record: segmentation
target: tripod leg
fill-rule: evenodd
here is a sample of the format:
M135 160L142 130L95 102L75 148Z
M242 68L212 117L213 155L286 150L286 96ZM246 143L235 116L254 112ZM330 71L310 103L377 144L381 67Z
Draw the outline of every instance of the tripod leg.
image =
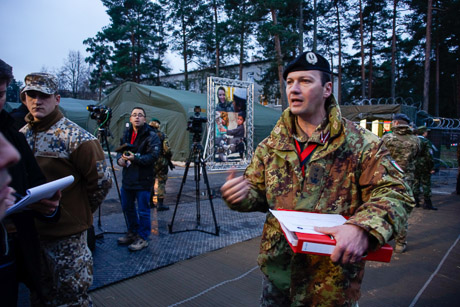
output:
M216 217L214 208L212 200L211 190L210 187L206 170L206 163L203 161L201 161L201 163L203 174L204 181L206 186L210 203L213 219L215 227L215 235L219 236L219 226L218 228Z
M121 206L121 196L117 178L116 175L114 166L113 161L111 155L110 149L107 137L107 133L104 129L102 132L101 130L102 138L106 146L107 151L112 170L112 172L116 187L120 203ZM128 224L126 215L124 211L123 210L123 214L125 222L125 224L128 232ZM100 219L101 213L99 210L99 223L100 223ZM100 205L99 209L102 207Z
M200 214L200 176L199 159L197 163L195 159L194 166L195 177L196 193L196 216L197 226L201 225L200 224L201 217Z
M179 192L177 196L175 207L173 215L171 222L168 226L169 230L169 233L172 233L172 230L176 214L180 199L183 187L184 187L186 180L190 164L191 158L191 156L190 155L188 160L187 160L185 169L181 184Z

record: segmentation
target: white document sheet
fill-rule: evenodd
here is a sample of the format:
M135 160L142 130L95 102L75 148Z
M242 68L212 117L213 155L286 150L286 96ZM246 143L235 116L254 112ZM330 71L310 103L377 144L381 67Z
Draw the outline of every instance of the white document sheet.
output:
M10 214L28 205L39 201L43 199L47 199L52 197L58 190L62 190L68 186L74 181L74 177L71 175L54 181L49 182L44 184L27 190L26 195L11 207L6 210L6 215Z
M278 220L281 223L290 231L295 232L314 234L322 234L313 230L314 226L323 227L332 227L344 224L346 220L342 215L336 214L327 214L315 213L296 211L274 210L269 210Z

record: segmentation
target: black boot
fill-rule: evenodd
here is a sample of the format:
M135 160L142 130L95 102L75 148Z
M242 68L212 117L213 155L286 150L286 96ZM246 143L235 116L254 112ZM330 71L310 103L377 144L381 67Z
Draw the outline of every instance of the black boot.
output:
M160 211L164 211L169 210L169 207L163 204L164 199L162 198L158 198L158 206L157 210Z
M415 207L420 207L420 201L417 196L416 198L415 196L415 205L416 203Z
M424 204L423 208L427 210L437 210L439 209L433 206L430 198L426 197L424 200Z

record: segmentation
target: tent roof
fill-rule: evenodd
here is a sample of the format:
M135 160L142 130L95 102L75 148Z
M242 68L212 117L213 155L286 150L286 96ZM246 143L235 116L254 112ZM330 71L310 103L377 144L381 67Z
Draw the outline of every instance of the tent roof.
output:
M375 120L392 120L393 114L398 113L403 113L407 115L413 121L415 121L417 109L411 106L395 104L390 105L340 105L342 116L352 121L359 121L365 119L370 121Z
M83 128L87 130L87 122L89 114L87 110L87 106L96 104L98 102L91 100L86 100L70 98L62 98L59 105L61 110L65 116Z

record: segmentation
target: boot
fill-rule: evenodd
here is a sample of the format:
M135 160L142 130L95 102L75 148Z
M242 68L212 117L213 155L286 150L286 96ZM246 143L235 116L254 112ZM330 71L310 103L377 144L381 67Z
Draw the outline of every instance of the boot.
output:
M395 246L394 252L397 253L403 253L405 252L407 248L407 244L405 243L401 243L397 242Z
M169 207L163 204L164 199L162 198L158 198L158 202L157 206L158 204L157 210L160 211L164 211L169 210Z
M415 205L416 203L415 207L420 207L420 201L417 196L416 198L415 196Z
M424 204L423 209L430 210L437 210L439 209L433 206L430 198L428 197L427 196L424 200Z

